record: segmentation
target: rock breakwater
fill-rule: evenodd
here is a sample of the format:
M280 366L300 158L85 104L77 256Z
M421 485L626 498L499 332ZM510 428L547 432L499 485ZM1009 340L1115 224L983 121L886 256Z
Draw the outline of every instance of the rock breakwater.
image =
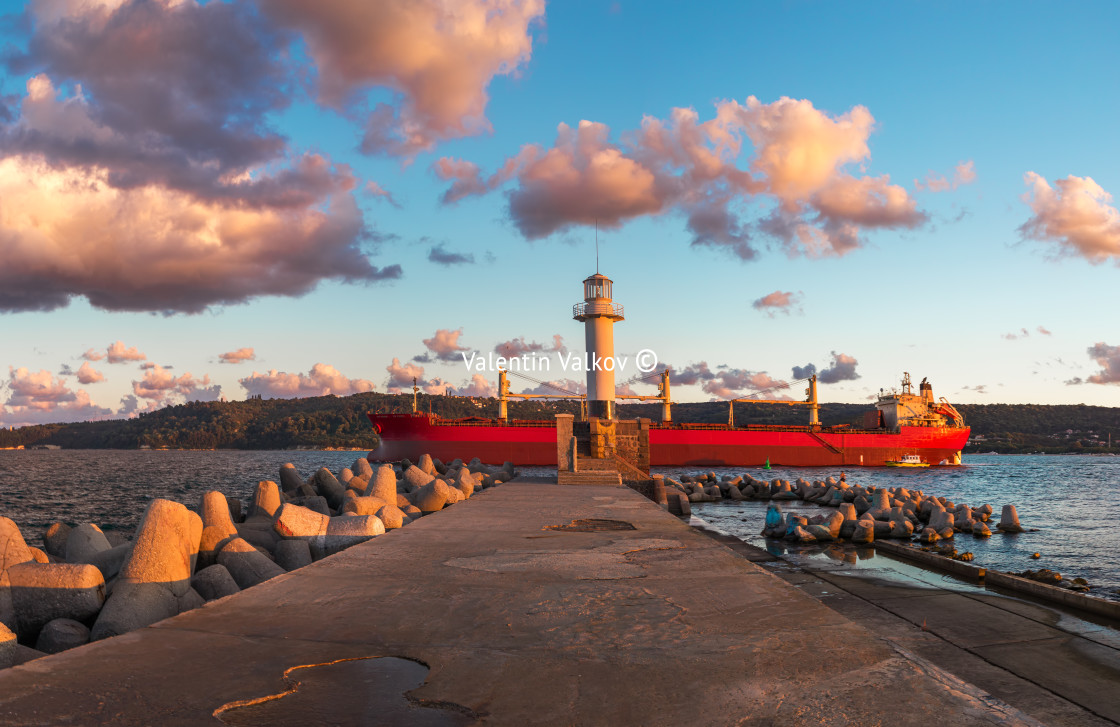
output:
M425 455L415 464L407 460L373 466L362 457L336 474L322 467L304 479L290 462L279 469L277 481L265 480L258 484L248 507L218 490L208 491L192 507L165 499L151 500L131 539L88 522L76 526L55 522L43 532L43 550L28 545L14 521L0 515L0 668L140 628L258 584L408 524L516 476L512 462L495 467L459 460L446 464Z

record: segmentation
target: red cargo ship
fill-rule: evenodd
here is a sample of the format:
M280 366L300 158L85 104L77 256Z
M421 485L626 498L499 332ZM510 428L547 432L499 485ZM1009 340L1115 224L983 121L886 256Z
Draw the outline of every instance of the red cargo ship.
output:
M807 402L780 401L772 403L805 404L811 408L810 424L805 426L735 425L663 422L650 424L650 466L759 466L763 464L797 466L880 466L908 455L917 455L925 464L960 465L961 451L971 433L958 411L943 398L935 402L930 384L922 380L918 394L912 394L908 373L903 380L902 392L881 395L873 410L866 412L863 428L853 428L847 425L825 426L816 423L817 408L815 378L811 380ZM415 461L425 452L444 461L477 457L488 464L512 461L520 465L555 466L557 461L556 430L554 421L476 418L445 419L437 415L419 413L387 414L370 412L368 416L383 441L369 456L371 460L388 461L406 457ZM668 410L668 385L664 383L665 414Z

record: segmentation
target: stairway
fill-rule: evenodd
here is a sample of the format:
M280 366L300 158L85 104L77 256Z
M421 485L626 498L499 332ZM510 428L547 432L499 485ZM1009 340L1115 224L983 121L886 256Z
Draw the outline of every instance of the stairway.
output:
M574 472L560 470L557 474L559 485L607 485L622 486L622 478L613 459L600 459L582 456L578 460L578 471Z

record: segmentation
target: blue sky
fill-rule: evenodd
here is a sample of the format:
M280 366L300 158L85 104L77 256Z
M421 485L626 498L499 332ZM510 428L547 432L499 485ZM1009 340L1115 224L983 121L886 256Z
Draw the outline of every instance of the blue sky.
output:
M0 122L0 361L0 424L111 416L195 398L304 395L390 389L417 374L431 392L484 392L456 351L519 350L519 342L582 349L583 331L570 312L595 264L594 219L599 218L600 262L628 316L615 330L620 353L649 348L681 376L673 397L685 402L747 395L808 365L831 373L821 399L861 403L908 371L956 403L1120 404L1120 335L1111 321L1120 301L1114 281L1120 252L1118 102L1120 55L1113 37L1120 14L1116 4L966 3L713 3L601 2L307 3L75 2L7 4ZM723 166L707 178L688 160L673 109L693 109L703 150ZM674 139L676 156L638 136L645 119ZM105 354L117 341L139 354L111 364ZM82 384L75 372L86 364L104 379ZM467 185L456 202L442 201L454 183ZM736 148L718 147L721 129L737 140ZM717 105L731 122L716 128ZM553 370L550 379L581 377Z

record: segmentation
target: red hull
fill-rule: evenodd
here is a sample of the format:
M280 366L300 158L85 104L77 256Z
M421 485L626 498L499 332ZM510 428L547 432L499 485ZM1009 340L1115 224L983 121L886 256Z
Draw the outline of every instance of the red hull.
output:
M681 424L664 427L654 423L650 430L650 466L754 466L766 464L794 466L879 466L908 454L918 454L927 463L955 462L971 431L968 427L904 427L898 432L825 427L816 432L797 426L764 426L731 428L723 425ZM426 414L369 414L370 419L382 438L381 446L369 455L371 460L392 461L407 457L415 461L423 452L444 461L475 458L491 464L507 461L526 466L556 466L555 424L547 421L525 421L503 424L491 419L449 420Z

